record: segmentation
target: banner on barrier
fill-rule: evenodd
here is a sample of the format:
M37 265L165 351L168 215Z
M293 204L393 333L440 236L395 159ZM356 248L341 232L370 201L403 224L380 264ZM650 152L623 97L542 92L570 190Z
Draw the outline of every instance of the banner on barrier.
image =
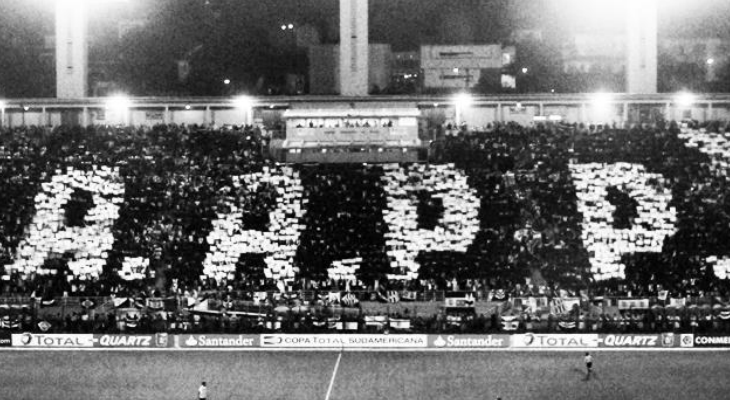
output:
M730 347L730 336L726 335L713 335L695 334L693 340L693 347Z
M426 348L428 343L427 335L411 335L348 334L343 335L335 334L263 334L261 337L261 347L268 347L291 348Z
M365 316L365 325L366 327L370 327L370 326L379 328L384 327L387 321L387 316L383 315L376 315L374 316Z
M430 348L504 348L509 347L510 341L510 335L429 335L428 346Z
M469 308L473 308L475 304L475 300L474 293L470 292L445 292L445 298L444 303L445 307Z
M24 333L22 334L12 334L11 339L13 347L32 347L55 348L73 348L94 347L94 338L92 334L42 334Z
M256 335L237 335L215 334L187 334L185 335L178 335L174 336L174 347L185 348L242 348L259 347L259 337Z
M672 333L666 333L662 334L649 334L645 335L631 334L601 334L598 340L599 347L675 347L675 335Z
M681 308L685 307L686 305L686 298L670 298L669 305L670 307Z
M400 319L390 318L389 323L390 328L396 330L410 330L411 328L411 320L409 319Z
M529 333L513 335L511 339L511 346L519 348L593 348L598 347L598 334L538 334Z
M637 309L649 309L649 299L618 299L618 307L620 310Z

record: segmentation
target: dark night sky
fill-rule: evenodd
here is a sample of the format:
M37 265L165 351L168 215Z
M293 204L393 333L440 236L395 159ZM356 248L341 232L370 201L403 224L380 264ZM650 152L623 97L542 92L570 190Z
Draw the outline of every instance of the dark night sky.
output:
M423 43L456 42L465 40L480 42L494 42L502 40L512 28L541 28L549 32L555 29L590 29L613 30L622 28L617 4L619 0L370 0L370 35L373 42L390 43L397 49L414 48ZM243 20L249 26L276 30L284 20L319 26L325 39L332 42L337 40L338 0L208 0L211 8L222 10L221 24L227 24L234 20ZM674 35L727 36L730 32L726 16L730 14L730 0L660 0L660 35ZM202 4L207 0L93 0L93 18L102 26L112 26L111 22L120 16L143 17L157 16L188 4ZM31 28L52 30L53 0L0 0L0 18L6 26L17 30Z
M264 75L280 75L288 71L306 71L306 50L287 47L279 27L283 24L308 25L316 30L325 44L339 41L339 0L88 0L90 5L91 60L115 60L122 68L113 73L138 93L162 93L174 90L175 61L187 57L190 51L202 47L194 61L195 81L200 87L185 89L193 93L220 93L214 86L223 75L250 86ZM637 0L370 0L369 27L370 43L390 43L394 51L417 50L421 44L504 43L515 29L541 29L547 47L558 49L565 35L571 32L623 32L625 16L618 3ZM26 96L47 96L52 92L53 83L52 48L43 50L44 39L54 32L54 0L0 0L0 95ZM659 37L730 37L730 0L659 0ZM123 41L116 40L118 20L147 20L144 30Z

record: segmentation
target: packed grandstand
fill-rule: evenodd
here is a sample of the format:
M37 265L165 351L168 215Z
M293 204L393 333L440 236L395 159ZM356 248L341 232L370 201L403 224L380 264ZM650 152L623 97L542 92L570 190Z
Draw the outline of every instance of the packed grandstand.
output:
M277 164L268 155L268 135L259 128L159 125L154 127L16 128L0 132L0 199L1 329L12 331L75 332L157 332L362 331L469 332L530 331L727 331L730 327L730 306L727 280L730 269L730 217L726 195L729 148L725 124L666 124L625 128L558 124L523 126L512 123L438 135L428 164Z

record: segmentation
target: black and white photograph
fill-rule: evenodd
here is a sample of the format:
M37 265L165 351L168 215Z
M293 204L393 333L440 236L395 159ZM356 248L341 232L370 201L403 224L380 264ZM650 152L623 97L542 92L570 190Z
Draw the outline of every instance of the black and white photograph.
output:
M0 0L0 400L724 400L730 398L730 92L730 0Z

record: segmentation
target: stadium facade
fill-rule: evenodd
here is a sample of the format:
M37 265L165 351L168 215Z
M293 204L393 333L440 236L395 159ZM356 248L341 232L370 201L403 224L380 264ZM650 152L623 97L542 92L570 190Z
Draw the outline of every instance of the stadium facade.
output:
M240 98L214 97L167 98L163 97L51 99L9 99L0 103L0 121L4 127L77 125L86 126L95 124L110 125L126 124L135 125L152 125L164 123L211 125L258 125L271 127L284 121L284 114L289 109L312 108L312 104L339 109L348 108L418 108L426 121L479 128L495 122L515 122L527 124L551 120L570 123L619 124L653 123L659 120L694 120L700 122L729 119L730 115L730 94L692 94L688 93L645 95L635 95L616 93L585 93L581 94L544 94L489 96L474 96L467 104L452 96L377 96L361 97L327 96L273 97L251 98L242 103Z

